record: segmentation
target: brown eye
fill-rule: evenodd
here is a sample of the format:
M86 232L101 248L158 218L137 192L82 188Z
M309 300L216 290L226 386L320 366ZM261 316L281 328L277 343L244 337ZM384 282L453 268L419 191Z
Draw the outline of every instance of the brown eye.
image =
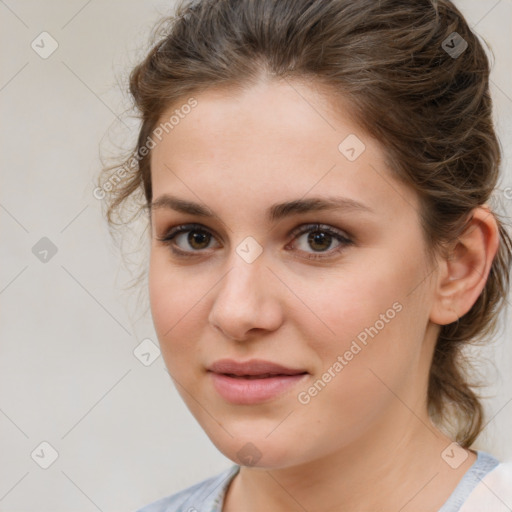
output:
M188 234L187 239L187 243L193 248L199 250L207 248L208 244L211 239L211 235L206 232L202 231L195 230L191 230Z
M157 239L160 241L169 246L174 253L179 256L193 256L209 248L211 242L214 237L210 232L200 225L180 225L172 229L164 236Z
M294 251L298 247L298 251L305 254L305 259L317 259L333 257L355 243L344 233L333 227L316 224L301 226L292 232L293 239L291 244L288 244L287 249L291 245ZM203 253L207 254L207 250L212 248L211 242L216 240L215 236L207 229L200 225L192 224L187 224L174 227L164 236L157 239L169 246L173 254L178 257L190 257L199 256Z
M298 246L299 251L306 254L306 259L315 259L328 258L336 255L354 243L347 235L335 228L318 224L301 226L292 232L294 236L292 246ZM302 236L307 234L306 239ZM337 244L332 248L333 243ZM299 241L299 243L294 242Z
M333 238L331 235L321 231L311 231L308 236L308 244L316 250L320 251L324 251L328 249L332 242Z

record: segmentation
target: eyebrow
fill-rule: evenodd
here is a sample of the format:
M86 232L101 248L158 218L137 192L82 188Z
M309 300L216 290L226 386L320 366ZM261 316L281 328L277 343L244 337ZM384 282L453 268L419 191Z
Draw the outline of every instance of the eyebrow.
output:
M299 199L286 202L273 204L267 211L267 217L270 222L274 222L294 214L298 214L316 211L330 211L335 210L360 212L365 213L376 213L373 209L366 205L350 198L340 197L314 197L306 199ZM162 208L174 210L178 212L204 217L214 217L216 216L212 210L204 205L186 200L166 194L164 194L151 203L151 211Z

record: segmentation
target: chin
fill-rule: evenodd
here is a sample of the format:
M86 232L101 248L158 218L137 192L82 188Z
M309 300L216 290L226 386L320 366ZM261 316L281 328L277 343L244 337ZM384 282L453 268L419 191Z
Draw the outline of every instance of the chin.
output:
M226 457L238 465L262 469L277 469L289 467L298 463L296 445L292 446L285 444L283 439L277 436L273 439L265 439L266 433L263 435L256 435L252 437L246 433L244 436L229 438L225 438L221 440L210 438L220 452Z

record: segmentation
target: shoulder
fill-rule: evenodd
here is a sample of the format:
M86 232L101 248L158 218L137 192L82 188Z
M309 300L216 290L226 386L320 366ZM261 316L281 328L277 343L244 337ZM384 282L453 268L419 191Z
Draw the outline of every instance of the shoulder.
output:
M201 512L205 511L210 512L215 503L222 499L226 489L231 481L239 470L239 465L234 465L221 473L212 477L206 479L174 494L158 500L137 510L136 512Z
M508 461L499 463L490 471L483 476L460 509L460 512L479 512L483 511L490 512L509 512L512 507L512 462Z

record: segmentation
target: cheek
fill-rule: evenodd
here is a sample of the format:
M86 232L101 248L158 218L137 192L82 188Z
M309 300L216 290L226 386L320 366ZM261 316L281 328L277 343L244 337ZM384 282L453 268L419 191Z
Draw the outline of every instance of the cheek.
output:
M342 302L337 317L333 314L330 321L339 318L335 326L336 336L331 336L330 343L320 337L315 338L313 350L319 359L314 378L303 388L297 391L302 395L296 397L304 424L310 426L313 420L319 432L324 432L326 439L337 439L335 443L349 443L370 427L382 413L397 401L391 390L399 391L418 365L420 343L416 343L411 337L408 304L390 301L387 295L377 297L375 293L366 303L366 307L360 309L350 301ZM379 316L382 312L384 320Z
M183 273L170 271L168 263L162 255L152 255L150 260L149 279L149 294L152 318L165 362L170 371L186 358L194 346L193 340L199 325L198 316L202 308L201 296L205 292L186 284L187 280Z
M407 366L420 356L428 312L428 298L421 295L421 287L410 293L413 288L420 282L425 270L419 258L400 256L390 252L374 261L372 265L362 265L358 268L351 267L351 272L343 272L343 276L332 276L319 287L313 287L313 283L305 284L302 293L310 299L309 307L322 322L309 314L311 321L303 323L306 328L310 345L320 360L319 371L323 372L334 365L339 355L343 357L343 374L351 381L347 389L354 387L364 372L369 373L369 368L374 368L375 372L382 371L392 379L394 371L398 380L401 372L407 372ZM313 288L308 294L307 286Z
M170 277L168 272L165 272L165 267L158 257L152 254L150 259L149 280L149 294L153 323L161 344L165 333L169 331L176 322L179 313L176 309L179 305L176 292L176 285Z
M320 343L319 350L323 350L330 346L337 351L345 348L348 343L359 335L363 338L365 331L376 324L379 331L387 330L389 324L393 322L396 316L396 309L401 307L395 303L403 303L406 287L402 284L403 274L396 275L392 267L383 268L381 273L379 267L368 268L364 265L359 268L351 268L350 272L341 271L339 275L332 275L319 286L317 281L303 282L302 288L299 292L301 296L306 297L311 314L306 315L312 320L308 324L315 327L317 334L315 338L316 342ZM384 325L380 315L384 316Z

